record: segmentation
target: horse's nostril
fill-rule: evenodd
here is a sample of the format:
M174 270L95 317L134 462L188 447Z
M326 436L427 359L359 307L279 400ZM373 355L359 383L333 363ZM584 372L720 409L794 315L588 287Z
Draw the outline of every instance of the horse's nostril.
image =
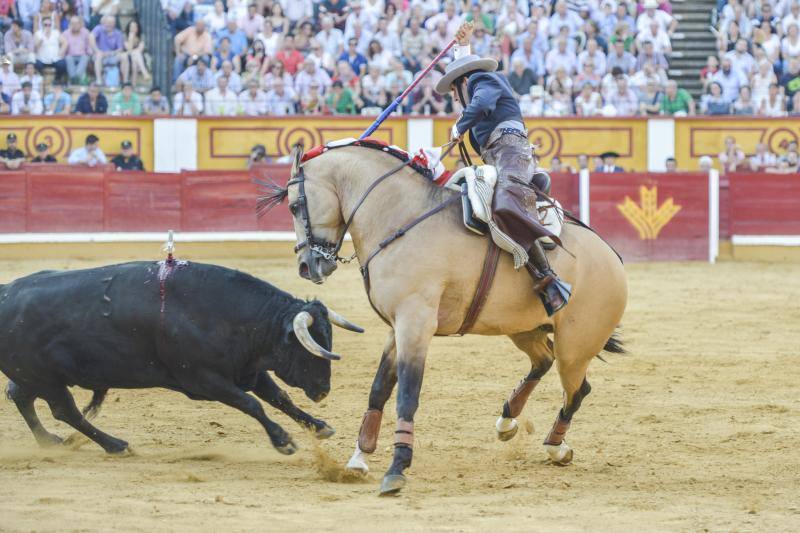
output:
M304 261L302 262L301 262L299 266L300 276L305 278L309 276L310 270L308 264Z

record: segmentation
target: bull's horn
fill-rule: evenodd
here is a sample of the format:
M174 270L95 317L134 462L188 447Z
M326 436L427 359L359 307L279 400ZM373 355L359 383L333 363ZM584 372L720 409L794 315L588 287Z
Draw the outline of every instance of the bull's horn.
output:
M300 343L311 353L319 357L330 360L340 360L341 356L327 350L318 344L312 337L308 328L313 324L313 317L307 311L301 311L293 318L293 329L296 336Z
M361 327L349 321L345 318L334 311L328 308L328 317L331 323L340 327L347 330L359 333L364 333L365 330Z

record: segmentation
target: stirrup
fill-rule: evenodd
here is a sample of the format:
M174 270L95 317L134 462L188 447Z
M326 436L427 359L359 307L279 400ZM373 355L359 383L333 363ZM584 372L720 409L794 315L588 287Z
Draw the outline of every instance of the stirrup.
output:
M545 285L538 293L548 316L552 316L567 304L571 295L571 285L559 279L552 274L548 274L545 279L550 279L550 282Z

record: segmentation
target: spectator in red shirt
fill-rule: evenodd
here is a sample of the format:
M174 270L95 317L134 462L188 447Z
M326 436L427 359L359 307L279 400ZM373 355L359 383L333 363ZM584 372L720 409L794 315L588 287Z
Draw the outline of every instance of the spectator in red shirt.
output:
M295 47L294 34L288 34L284 37L282 49L276 54L276 60L283 64L286 71L293 76L297 73L298 67L304 62L304 56Z

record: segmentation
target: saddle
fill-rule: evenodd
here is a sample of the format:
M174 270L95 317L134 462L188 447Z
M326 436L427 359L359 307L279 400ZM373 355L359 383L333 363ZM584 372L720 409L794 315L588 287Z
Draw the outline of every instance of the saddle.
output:
M453 174L443 186L462 193L462 217L464 226L469 230L479 235L484 236L490 233L500 247L507 250L497 239L491 230L490 225L492 218L492 203L495 187L497 183L497 172L495 167L490 165L483 165L472 167L465 167ZM563 208L557 200L543 197L537 200L535 208L536 212L531 214L540 221L541 225L557 237L560 236L564 223Z

